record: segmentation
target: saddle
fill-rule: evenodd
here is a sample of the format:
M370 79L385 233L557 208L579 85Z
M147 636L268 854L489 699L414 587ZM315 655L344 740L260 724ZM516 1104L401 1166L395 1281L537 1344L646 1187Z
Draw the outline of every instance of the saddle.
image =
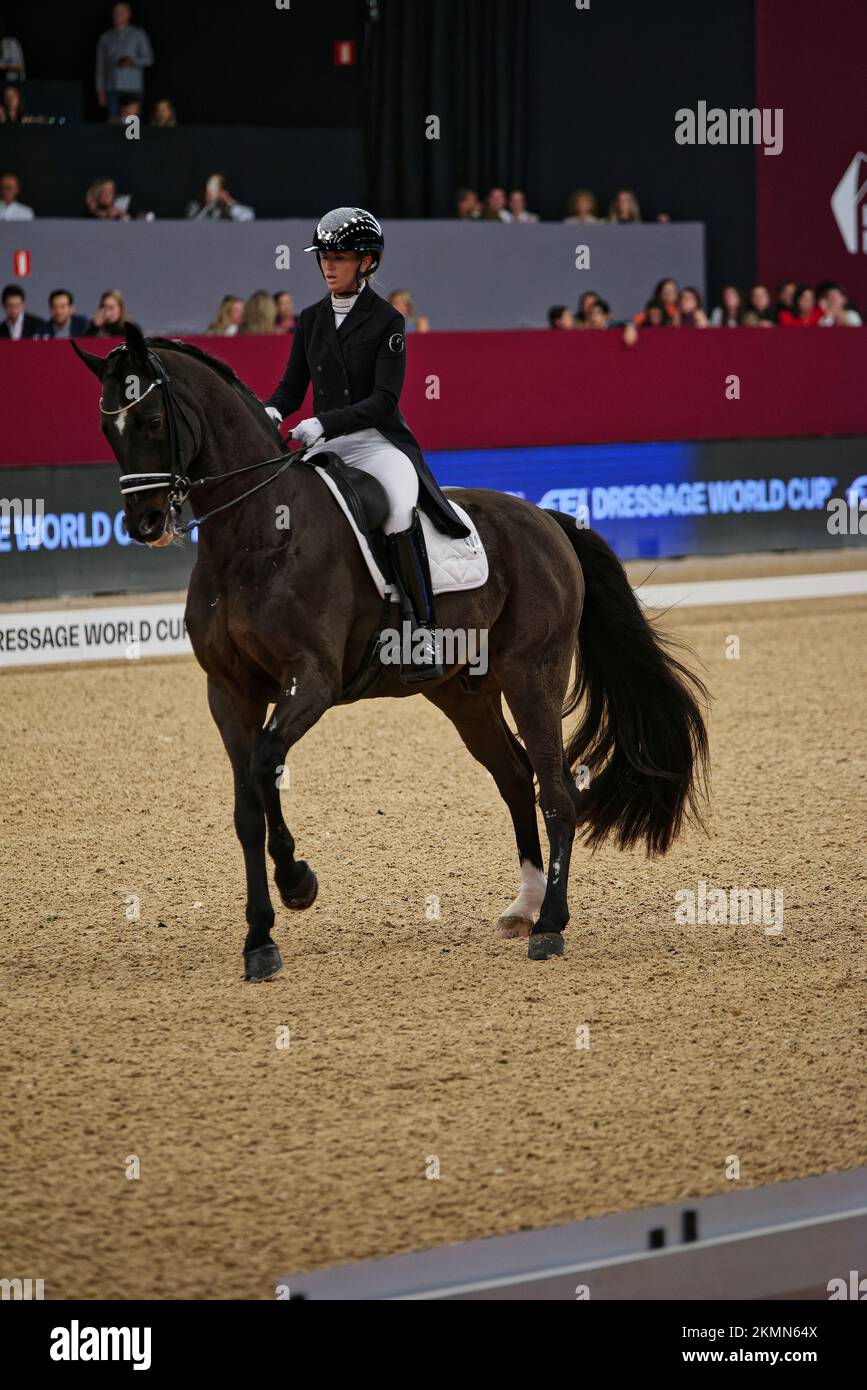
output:
M381 527L390 509L387 493L382 485L375 477L347 463L336 454L323 451L301 461L309 466L322 469L330 477L345 501L355 524L366 541L378 564L389 582L394 582L387 549Z

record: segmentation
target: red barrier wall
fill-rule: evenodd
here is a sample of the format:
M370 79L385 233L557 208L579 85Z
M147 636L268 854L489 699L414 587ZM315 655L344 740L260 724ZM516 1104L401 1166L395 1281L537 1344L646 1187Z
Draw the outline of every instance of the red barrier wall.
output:
M867 434L867 329L810 330L677 330L644 333L635 347L625 347L620 332L556 332L444 333L410 337L407 379L401 403L404 414L426 450L635 441ZM94 462L112 458L98 427L98 385L65 342L0 343L0 464ZM283 368L289 345L283 338L189 339L226 360L261 397L270 394ZM726 382L733 375L739 378L740 399L726 399ZM103 354L113 344L104 339L87 345Z

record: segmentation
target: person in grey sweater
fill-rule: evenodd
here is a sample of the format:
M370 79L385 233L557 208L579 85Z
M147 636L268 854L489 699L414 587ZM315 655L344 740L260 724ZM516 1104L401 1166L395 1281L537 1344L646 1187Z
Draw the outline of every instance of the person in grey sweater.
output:
M143 69L153 64L153 53L148 35L144 30L131 24L132 11L129 3L121 2L114 5L112 11L112 28L101 34L97 45L95 81L99 105L106 108L108 120L119 117L121 101L130 96L142 97L144 84Z

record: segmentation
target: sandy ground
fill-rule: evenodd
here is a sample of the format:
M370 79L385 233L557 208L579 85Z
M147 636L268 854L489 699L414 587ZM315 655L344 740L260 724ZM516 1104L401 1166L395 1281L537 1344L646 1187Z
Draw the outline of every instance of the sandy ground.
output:
M232 826L229 767L206 709L203 675L190 659L5 672L0 678L6 782L0 810L8 884L2 900L0 1275L45 1279L46 1297L271 1297L277 1274L726 1190L726 1160L737 1155L742 1186L804 1176L867 1163L865 970L867 598L674 611L665 622L700 653L712 691L713 805L710 839L692 831L661 864L611 850L575 853L565 959L530 964L524 943L495 940L492 924L517 887L511 825L490 779L465 753L450 725L422 699L332 710L292 754L287 819L320 878L320 899L306 915L279 910L276 933L287 969L269 986L242 985L243 877ZM710 887L784 889L784 932L774 937L757 925L685 926L675 923L675 893L706 879ZM769 572L753 557L702 576ZM652 578L661 583L684 573L666 564ZM725 657L730 636L740 638L740 659ZM576 1048L576 1030L587 1024L590 1048Z

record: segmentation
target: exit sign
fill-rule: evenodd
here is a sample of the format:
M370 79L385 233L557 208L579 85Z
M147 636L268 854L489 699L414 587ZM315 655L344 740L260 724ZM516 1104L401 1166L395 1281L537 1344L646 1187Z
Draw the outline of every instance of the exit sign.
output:
M355 64L356 60L356 40L344 40L342 41L336 41L334 47L334 64L338 66L350 66Z

